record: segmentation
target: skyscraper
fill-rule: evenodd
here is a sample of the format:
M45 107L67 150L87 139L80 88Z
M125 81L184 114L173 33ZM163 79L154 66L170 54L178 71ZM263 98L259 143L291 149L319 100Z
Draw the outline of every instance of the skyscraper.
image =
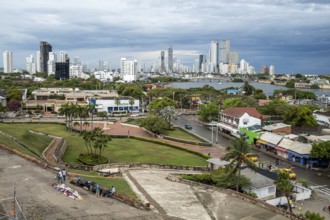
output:
M232 64L238 64L239 62L239 53L237 52L229 52L229 63Z
M46 73L48 72L48 64L49 56L49 52L52 52L52 48L51 44L48 43L44 41L41 41L40 44L40 71Z
M53 52L49 52L48 67L48 75L52 75L55 74L56 70L56 66L57 58L55 53ZM61 60L60 62L62 62Z
M120 72L121 70L122 79L127 82L130 82L138 80L139 75L138 72L138 60L130 61L125 58L121 58L120 65Z
M171 45L168 49L168 72L171 73L173 72L173 49Z
M4 73L12 73L13 71L13 53L10 51L7 50L3 52L3 59Z
M160 72L163 73L165 72L165 51L161 51L160 62Z
M222 40L220 44L220 61L221 63L225 63L227 64L229 63L230 55L230 40Z
M65 61L69 58L68 53L67 53L64 51L60 51L60 61L58 62L67 62Z
M70 61L68 57L67 60L64 62L56 62L55 65L55 79L59 80L68 79L70 78Z
M37 51L36 62L36 70L37 72L41 72L40 59L40 51Z
M30 74L34 74L35 73L34 64L34 58L32 54L28 57L26 57L26 69Z
M216 41L211 41L210 46L210 63L212 67L211 73L212 72L218 72L217 69L218 71L219 57L219 43Z
M198 64L198 72L202 72L202 63L203 65L205 58L204 60L204 55L202 54L199 55Z

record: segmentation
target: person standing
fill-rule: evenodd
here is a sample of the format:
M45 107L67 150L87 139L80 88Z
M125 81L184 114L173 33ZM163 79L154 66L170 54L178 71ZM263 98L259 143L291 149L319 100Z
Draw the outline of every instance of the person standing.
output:
M63 183L63 175L62 170L59 170L58 175L58 183Z
M67 173L66 169L62 169L63 180L65 183L66 179Z
M100 185L98 184L97 183L95 187L96 193L96 197L100 197Z

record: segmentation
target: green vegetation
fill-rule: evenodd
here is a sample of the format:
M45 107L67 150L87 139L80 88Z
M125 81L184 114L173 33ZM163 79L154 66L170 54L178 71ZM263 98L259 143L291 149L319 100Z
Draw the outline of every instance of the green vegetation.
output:
M278 175L278 180L275 182L276 184L277 189L281 191L282 195L284 195L287 199L287 201L290 201L290 198L294 188L294 186L290 180L289 178L289 174L285 172L279 172ZM290 204L289 203L289 208L290 212L292 212L292 208Z
M316 158L319 158L324 159L329 161L328 166L329 168L330 166L330 141L324 141L326 142L314 143L312 146L311 155Z
M321 214L317 213L308 211L305 213L305 218L309 220L325 220L325 217L320 215Z
M162 133L166 136L167 136L179 139L193 141L200 142L200 140L191 134L185 131L178 128L176 128L172 130L166 130Z
M206 104L203 104L201 105L199 111L197 112L200 120L207 122L209 122L213 120L217 120L218 118L219 111L218 107L215 103L211 102L205 105Z
M156 163L178 165L205 166L206 162L204 158L186 151L166 146L156 143L148 142L131 138L130 139L112 138L111 142L104 150L102 155L108 159L112 163ZM84 141L77 133L71 133L67 131L63 125L45 124L20 124L18 127L17 124L0 124L0 130L5 130L9 133L13 130L18 133L24 134L26 130L30 129L46 133L64 137L66 139L68 147L63 158L62 158L64 162L72 163L76 163L76 160L80 154L88 153L87 152Z
M40 156L42 155L42 153L46 147L50 144L53 139L50 137L43 135L35 134L28 131L31 128L27 125L25 129L21 129L21 124L20 126L14 125L8 126L4 124L0 124L0 130L14 137L21 143L28 147L31 150Z
M18 144L10 138L2 134L0 134L0 144L3 144L9 147L11 147L23 153L32 157L36 157L34 158L38 157L30 151Z

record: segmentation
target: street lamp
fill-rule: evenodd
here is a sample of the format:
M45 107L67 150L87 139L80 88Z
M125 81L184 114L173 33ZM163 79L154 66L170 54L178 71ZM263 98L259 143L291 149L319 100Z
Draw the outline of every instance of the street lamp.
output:
M175 93L174 91L172 97L172 98L174 102L174 97Z

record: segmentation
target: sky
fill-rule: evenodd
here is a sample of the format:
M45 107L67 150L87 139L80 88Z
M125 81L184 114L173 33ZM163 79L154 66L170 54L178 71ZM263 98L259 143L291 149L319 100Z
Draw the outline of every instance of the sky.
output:
M311 1L307 0L168 0L28 0L2 0L0 10L0 51L9 50L13 52L14 68L25 68L25 58L31 54L35 57L41 41L46 41L53 45L53 52L65 51L69 53L70 58L79 57L81 61L89 66L98 66L98 60L110 61L115 69L119 66L120 58L137 59L148 66L159 59L161 50L166 50L171 45L174 50L174 57L180 58L181 63L190 66L198 58L198 54L208 54L210 42L214 40L220 41L228 38L231 43L231 51L239 51L239 58L247 60L259 72L262 65L274 65L276 73L291 73L330 74L330 0Z

